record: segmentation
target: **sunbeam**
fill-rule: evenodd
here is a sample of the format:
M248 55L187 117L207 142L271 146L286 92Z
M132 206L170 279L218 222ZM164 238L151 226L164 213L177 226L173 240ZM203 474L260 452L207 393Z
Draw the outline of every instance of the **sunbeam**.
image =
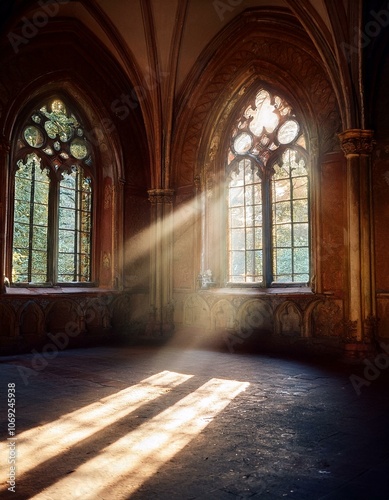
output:
M32 498L36 500L59 498L63 500L80 498L85 499L107 498L126 499L141 486L144 482L155 474L161 466L173 457L203 430L236 396L247 388L249 383L214 378L209 381L196 390L150 420L102 450L100 454L80 466L70 475L60 480Z
M173 388L183 383L193 376L168 371L164 371L148 378L135 385L61 417L57 420L24 432L18 436L18 455L22 458L18 463L18 477L42 463L58 455L65 450L96 433L127 415L142 405L165 394Z

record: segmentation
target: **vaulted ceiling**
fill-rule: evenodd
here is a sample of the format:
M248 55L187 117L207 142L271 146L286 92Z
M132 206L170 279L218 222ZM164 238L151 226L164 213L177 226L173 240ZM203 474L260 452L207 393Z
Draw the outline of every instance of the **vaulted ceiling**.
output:
M2 52L7 45L10 51L9 36L13 33L22 33L24 23L28 20L36 26L43 26L37 30L39 35L30 38L34 43L48 31L55 36L56 43L61 44L61 30L67 21L71 19L82 41L82 31L95 38L128 80L128 92L137 94L148 134L156 138L151 147L150 156L156 155L154 163L159 164L158 151L167 151L165 140L170 141L173 117L183 92L188 92L198 71L205 67L223 44L233 45L234 25L237 19L241 20L241 29L252 11L258 18L258 34L264 28L268 32L277 27L275 20L279 16L287 19L290 26L306 39L305 50L311 53L320 63L333 90L341 116L342 128L364 128L369 125L365 110L368 99L365 94L363 57L376 47L372 36L369 51L363 52L363 41L360 36L371 12L361 0L125 0L43 0L39 2L28 0L16 0L1 3L2 35ZM387 6L380 0L369 0L368 5L378 10ZM370 68L370 73L378 79L376 68ZM101 62L96 54L96 66ZM374 82L370 84L374 90Z

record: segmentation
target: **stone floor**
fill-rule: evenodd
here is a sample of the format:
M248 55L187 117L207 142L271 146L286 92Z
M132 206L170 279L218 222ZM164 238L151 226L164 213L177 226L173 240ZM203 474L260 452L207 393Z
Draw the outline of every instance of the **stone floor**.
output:
M47 349L43 356L35 353L0 358L1 372L1 485L0 498L27 499L140 499L183 500L187 499L224 500L243 498L316 500L389 500L389 368L368 372L365 365L317 363L268 355L236 353L171 346L161 347L100 347L59 351ZM6 391L9 383L16 385L16 437L7 436ZM12 462L16 462L15 493L6 490L12 483Z

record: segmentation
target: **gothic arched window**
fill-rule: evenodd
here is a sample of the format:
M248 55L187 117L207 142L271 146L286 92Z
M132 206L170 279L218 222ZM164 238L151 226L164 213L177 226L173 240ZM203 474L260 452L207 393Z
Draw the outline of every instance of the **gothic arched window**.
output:
M309 280L310 264L309 186L308 159L303 130L292 108L283 98L269 90L262 88L256 94L253 102L246 104L232 130L226 170L228 194L227 198L228 226L228 274L227 281L231 284L243 284L256 283L263 286L294 284L307 284Z
M20 130L13 161L14 200L13 214L12 283L16 285L28 284L43 285L74 283L85 283L91 281L92 211L92 151L84 134L84 130L80 121L66 106L62 100L55 98L44 103L32 112Z

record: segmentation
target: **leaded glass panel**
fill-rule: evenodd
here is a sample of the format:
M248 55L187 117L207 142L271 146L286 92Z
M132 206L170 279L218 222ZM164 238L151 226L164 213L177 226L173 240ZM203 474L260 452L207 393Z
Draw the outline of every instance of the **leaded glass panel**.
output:
M13 284L27 283L32 284L87 282L91 280L92 180L87 170L93 165L90 146L78 119L67 107L61 99L56 98L45 103L33 112L23 127L18 142L18 149L14 179L14 201L12 279Z
M260 283L264 286L280 283L307 283L309 279L310 260L309 225L309 178L307 168L306 142L301 124L289 103L282 97L265 88L261 88L253 100L244 107L232 130L230 147L227 153L228 257L229 266L227 280L232 283Z

